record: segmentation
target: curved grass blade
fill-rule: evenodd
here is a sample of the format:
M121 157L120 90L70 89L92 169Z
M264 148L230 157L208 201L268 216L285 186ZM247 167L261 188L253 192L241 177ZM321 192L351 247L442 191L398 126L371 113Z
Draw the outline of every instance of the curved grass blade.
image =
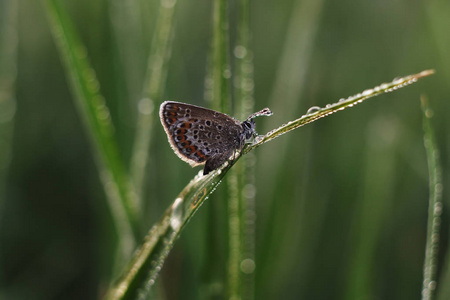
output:
M306 114L299 118L283 125L278 128L273 130L262 136L258 136L254 143L245 148L244 153L247 153L263 144L299 127L300 127L324 117L328 116L336 112L353 106L357 104L361 103L367 99L386 93L392 92L415 82L419 79L434 74L434 70L426 70L419 73L395 79L389 83L384 83L372 89L369 89L348 98L342 98L337 103L329 104L324 108L316 107L311 107Z
M99 171L119 235L122 255L126 257L132 251L135 241L135 237L139 236L138 231L138 216L136 204L136 195L133 190L131 183L120 157L114 134L114 128L103 97L99 91L99 85L94 72L87 59L86 50L82 45L65 10L61 7L60 0L46 0L47 12L56 45L62 59L69 82L77 105L91 139L96 156Z
M440 164L439 153L436 143L433 128L430 120L433 114L430 108L426 97L422 95L421 99L423 115L424 139L424 143L427 155L428 162L430 193L429 199L428 218L427 240L425 252L424 271L424 275L422 293L422 300L429 300L434 299L437 281L436 280L440 232L441 216L443 208L442 197L442 188L443 190L441 163Z
M430 69L417 74L396 79L392 82L383 84L373 89L348 98L341 101L305 115L274 130L263 136L258 137L253 144L248 145L235 159L227 162L220 168L205 176L197 175L182 191L171 206L167 210L161 220L150 230L143 243L133 256L132 260L125 270L123 274L112 287L108 294L107 299L144 299L153 285L164 262L175 241L179 236L181 231L203 203L215 189L227 172L242 155L247 153L265 143L289 131L346 108L362 102L368 98L398 89L414 82L421 78L434 74Z
M108 294L107 299L145 299L150 289L153 285L164 262L175 241L178 237L181 231L187 224L194 214L209 196L213 192L233 163L231 162L222 168L214 171L205 176L198 175L184 188L171 206L166 211L160 220L149 232L140 248L135 253L124 273L113 286Z

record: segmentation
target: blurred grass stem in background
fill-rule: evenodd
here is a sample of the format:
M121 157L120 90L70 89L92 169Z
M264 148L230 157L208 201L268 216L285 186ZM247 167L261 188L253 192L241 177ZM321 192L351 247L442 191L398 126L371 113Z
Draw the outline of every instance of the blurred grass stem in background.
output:
M125 258L129 256L134 248L135 240L139 237L138 228L139 218L136 195L123 163L121 160L115 138L113 125L111 121L109 111L101 94L99 84L96 78L95 72L89 64L87 58L86 50L80 42L68 16L58 0L46 0L47 9L55 41L64 64L67 76L70 81L71 86L80 115L84 122L91 139L98 165L99 172L115 223L119 242L119 259L116 263L121 266Z
M17 66L18 24L18 5L17 1L4 1L0 3L0 220L3 215L3 205L5 204L7 177L12 156L14 121L16 109L16 101L15 88L17 73Z
M142 202L142 195L146 169L148 165L149 153L151 139L153 135L154 117L158 112L159 103L162 103L162 96L164 89L167 75L172 43L173 30L175 23L174 16L177 0L161 0L160 2L156 26L148 60L148 66L145 77L142 97L138 104L138 119L131 163L131 172L141 204Z
M443 185L442 182L442 172L440 160L440 155L436 144L434 130L431 121L433 116L433 112L429 105L429 102L426 96L421 95L421 104L423 113L424 143L427 155L429 172L429 182L430 190L428 214L428 219L427 240L425 252L424 273L422 295L422 300L430 300L435 299L435 293L437 286L437 270L439 255L440 233L441 217L443 209L442 194Z

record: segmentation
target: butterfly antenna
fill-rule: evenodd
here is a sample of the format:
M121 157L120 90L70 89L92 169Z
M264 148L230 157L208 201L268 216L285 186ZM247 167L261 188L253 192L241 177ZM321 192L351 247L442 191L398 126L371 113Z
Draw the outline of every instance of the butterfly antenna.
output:
M260 111L254 113L250 115L247 119L248 120L250 120L256 117L263 116L271 116L273 114L271 110L269 108L265 108Z

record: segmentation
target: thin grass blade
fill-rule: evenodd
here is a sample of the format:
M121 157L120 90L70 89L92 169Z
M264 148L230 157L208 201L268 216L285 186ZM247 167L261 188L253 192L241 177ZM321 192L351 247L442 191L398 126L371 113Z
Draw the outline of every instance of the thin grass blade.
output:
M135 194L132 185L120 156L114 133L114 128L104 99L99 90L99 85L94 71L88 61L86 51L79 38L66 12L58 0L46 0L46 6L51 28L57 48L62 59L74 98L91 139L97 161L99 171L109 203L121 243L122 256L127 257L134 247L135 238L139 236L138 229L139 220Z
M442 183L442 169L440 161L439 154L435 139L434 130L431 121L433 113L429 105L428 99L423 95L421 99L423 115L424 139L424 143L427 155L429 174L429 183L430 189L428 215L427 244L426 244L424 266L424 273L422 295L422 300L431 300L435 298L435 293L437 285L437 269L439 249L441 216L443 208L442 197L443 184Z
M145 77L142 98L139 102L138 107L138 114L137 129L131 161L131 172L139 198L142 202L142 192L146 166L148 165L148 160L149 148L153 130L155 107L162 102L161 98L165 86L168 69L168 62L170 57L172 42L173 30L175 23L174 15L177 2L176 0L161 0L160 3L157 22L155 31L148 60L148 66Z
M434 74L434 70L426 70L419 73L398 78L389 83L384 83L372 89L368 89L360 93L345 99L345 98L340 99L339 101L333 104L328 104L325 108L315 107L310 108L305 115L293 121L287 123L273 130L262 136L257 137L254 143L244 149L244 153L247 153L255 148L292 130L310 123L339 111L359 104L368 99L385 93L389 93L413 83L422 78Z
M230 255L228 263L229 296L241 299L254 299L255 269L255 220L256 216L255 205L255 176L254 171L255 156L250 152L241 164L237 165L229 176L229 227ZM236 111L232 114L243 120L254 112L254 86L252 52L250 48L250 29L249 25L250 11L250 0L239 0L237 8L238 12L237 37L233 53L235 69L234 90Z
M113 286L108 294L107 299L145 299L155 282L164 262L174 243L179 236L181 231L187 224L194 214L215 189L231 166L233 164L228 164L225 168L213 171L206 176L198 175L183 189L172 205L168 208L163 216L160 220L149 232L140 248L135 253L130 263L123 274Z
M0 3L0 220L3 212L2 210L4 202L6 183L6 175L8 171L11 159L14 125L14 120L16 109L15 86L17 74L17 60L18 30L17 26L18 20L18 1L4 1Z

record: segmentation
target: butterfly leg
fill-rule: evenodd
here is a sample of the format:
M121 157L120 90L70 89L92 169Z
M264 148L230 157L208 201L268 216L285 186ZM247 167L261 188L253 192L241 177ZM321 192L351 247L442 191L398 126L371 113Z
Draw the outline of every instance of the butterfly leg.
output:
M204 167L203 175L206 175L210 172L220 167L231 155L233 151L228 151L228 152L216 154L217 155L212 156L206 161L205 168Z

